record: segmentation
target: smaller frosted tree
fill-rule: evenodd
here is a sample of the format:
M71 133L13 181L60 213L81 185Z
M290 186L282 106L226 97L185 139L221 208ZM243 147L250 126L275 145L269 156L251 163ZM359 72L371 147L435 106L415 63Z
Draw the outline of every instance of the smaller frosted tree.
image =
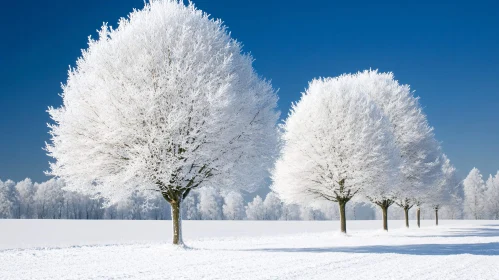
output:
M201 218L197 207L198 201L198 196L197 191L191 193L191 195L187 196L185 200L183 200L182 215L183 218L190 220L197 220Z
M12 212L13 204L10 198L10 194L9 192L8 185L2 181L0 179L0 218L12 218Z
M48 218L61 218L64 205L64 194L62 188L64 187L64 183L60 180L56 179L51 179L47 181L39 184L35 184L36 192L34 195L34 200L36 205L38 217L43 219Z
M300 214L300 209L299 205L295 204L283 204L282 210L282 214L281 219L284 220L299 220L300 218L301 212Z
M265 217L265 211L262 198L261 197L257 195L253 200L253 201L249 202L245 208L245 210L246 216L248 220L263 220Z
M369 97L363 89L364 80L358 75L343 75L336 78L318 79L312 81L298 103L292 105L291 111L283 126L283 148L272 175L273 183L272 188L284 202L309 206L324 201L328 201L338 203L340 215L341 232L346 232L346 204L358 193L370 189L397 183L397 173L399 166L399 156L391 126L378 107ZM378 193L371 190L367 192L373 197Z
M224 196L223 213L224 218L230 220L239 220L244 218L244 200L240 192L231 191Z
M303 220L308 221L321 220L325 220L325 216L326 217L323 212L319 208L307 206L302 206L300 209L300 219Z
M487 200L486 203L486 207L488 216L493 219L499 219L499 170L494 177L491 174L486 182L486 187L485 196Z
M453 192L458 184L459 183L456 177L456 169L452 165L445 154L442 157L441 177L431 189L430 193L426 199L427 203L432 207L435 212L435 222L438 226L438 212L441 207L446 204L450 203L452 199Z
M203 220L218 220L222 218L222 206L221 197L219 193L215 188L210 187L206 187L198 190L199 196L199 202L197 206L199 214Z
M485 197L484 194L485 188L485 184L482 178L482 174L480 172L477 168L473 168L463 182L464 189L464 211L468 218L480 219L483 218L483 213Z
M406 219L406 226L409 226L408 212L413 206L415 202L420 204L417 199L427 193L429 188L439 176L440 164L439 157L441 156L440 147L434 136L433 129L429 124L419 102L419 98L415 96L408 85L399 83L394 77L393 73L381 73L376 70L368 70L355 74L360 82L358 91L367 93L381 110L388 120L395 139L401 162L398 179L389 183L389 185L381 186L368 190L373 192L369 194L371 202L380 207L383 213L384 229L387 230L387 210L394 202L404 210Z
M34 197L36 190L33 183L31 179L27 178L26 179L17 183L15 187L18 195L18 210L19 218L31 218L34 211Z
M274 192L269 192L266 196L264 201L263 203L265 211L265 219L268 220L279 220L282 215L282 202Z

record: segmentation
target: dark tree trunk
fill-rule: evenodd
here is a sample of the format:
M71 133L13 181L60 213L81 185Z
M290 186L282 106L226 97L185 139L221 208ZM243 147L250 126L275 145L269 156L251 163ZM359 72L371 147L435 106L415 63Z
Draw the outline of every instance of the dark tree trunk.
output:
M383 229L386 231L388 231L388 220L387 222L388 214L388 205L387 207L384 203L381 207L382 208L383 222Z
M386 231L388 231L388 209L395 201L391 199L386 199L379 201L375 200L371 200L374 204L378 205L382 210L383 225L383 229Z
M190 192L190 189L182 191L176 190L165 190L162 194L166 201L170 204L171 208L171 212L173 233L173 245L183 245L182 232L182 225L181 204L182 202Z
M420 215L421 211L420 207L418 207L416 212L417 218L417 225L419 229L420 227Z
M181 201L180 199L178 200L174 200L170 201L172 215L173 235L173 244L175 245L179 245L183 244L182 236L181 219Z
M345 212L346 205L346 201L340 200L338 202L339 206L340 218L340 223L341 231L342 233L346 233L346 210Z
M407 207L404 207L405 219L406 228L409 228L409 209L411 208Z
M438 208L435 208L435 212L436 226L438 226Z

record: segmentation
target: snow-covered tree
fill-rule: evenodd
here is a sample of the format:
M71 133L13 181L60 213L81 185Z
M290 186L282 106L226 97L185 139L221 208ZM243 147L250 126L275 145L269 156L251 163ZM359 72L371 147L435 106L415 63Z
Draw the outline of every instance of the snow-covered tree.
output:
M419 98L414 96L410 89L409 85L401 85L394 78L393 73L380 73L376 70L368 70L354 74L359 86L358 91L367 93L381 110L388 120L395 138L396 145L400 154L401 165L399 182L390 182L390 185L377 187L378 191L369 194L372 202L382 208L383 212L387 211L390 206L395 203L404 210L406 218L406 224L408 228L408 212L416 201L420 200L427 193L429 188L439 177L441 163L439 160L441 155L440 146L434 136L433 129L429 124L419 102Z
M302 206L300 209L300 219L305 221L324 220L326 219L326 215L322 211L321 209L316 207L317 206L312 207L308 206Z
M268 220L278 220L281 218L282 214L282 202L274 192L269 192L266 196L264 201L263 204L265 211L265 219Z
M245 212L244 205L244 201L243 197L240 192L232 191L231 191L226 194L223 197L224 202L223 207L223 215L225 219L232 220L240 220L244 218Z
M486 205L487 215L492 219L499 219L499 171L498 171L495 176L489 175L489 177L487 181L486 182L486 189L485 193L486 201Z
M265 211L262 198L261 197L257 195L252 201L248 203L245 209L246 216L248 220L263 220L265 217Z
M12 201L11 200L11 199L8 182L4 183L1 179L0 181L0 218L12 218L12 210L14 206Z
M328 202L326 201L324 202L314 206L315 207L322 212L322 215L325 220L339 220L340 215L339 212L338 206ZM345 207L347 208L345 212L347 213L346 215L347 219L349 219L348 210L349 207Z
M27 178L22 181L18 182L15 187L17 192L18 200L18 208L17 213L19 214L18 218L24 218L28 219L33 216L34 206L34 196L36 190L33 183L31 179Z
M347 209L347 216L349 219L360 220L371 220L375 219L375 209L373 209L373 205L369 203L359 202L351 203Z
M363 90L363 81L358 79L358 75L342 75L341 77L313 80L298 103L292 105L291 111L283 126L283 146L280 157L277 161L272 175L273 183L272 188L286 203L299 203L306 206L322 200L336 202L339 206L342 232L346 232L345 206L360 191L396 183L399 161L399 157L390 125L378 107ZM370 196L376 193L369 191Z
M173 225L173 244L182 244L180 216L181 203L193 189L207 185L228 188L242 188L252 191L261 185L271 164L277 140L275 125L279 116L276 107L277 97L269 82L260 79L252 67L253 57L242 53L241 44L232 38L221 20L214 20L190 3L186 6L179 0L154 0L119 21L119 26L114 29L105 24L99 32L99 39L89 39L89 46L78 60L76 68L69 71L69 76L62 93L63 105L59 108L49 108L49 113L54 123L50 125L51 141L45 148L55 160L50 166L50 175L58 176L68 182L67 189L102 197L110 204L126 198L137 191L146 193L152 190L163 196L171 204Z
M485 188L485 184L482 178L482 174L480 172L477 168L473 168L463 182L464 192L464 210L468 218L481 219L483 218L484 203L485 199L484 194Z
M34 199L37 209L37 217L42 219L49 218L53 219L62 217L64 204L64 194L62 188L64 184L61 180L55 179L51 179L47 181L40 184L36 183L35 184L36 193L34 195Z
M219 193L215 188L209 187L205 187L198 190L199 196L199 202L197 206L198 208L198 212L203 220L218 220L222 219L222 201L221 197Z
M299 220L300 218L301 212L300 214L300 209L299 205L295 204L283 204L282 210L282 214L281 219L284 220Z
M455 189L459 182L456 176L456 169L453 167L448 158L444 153L442 159L442 164L441 177L431 189L426 199L427 204L429 204L435 212L435 217L436 225L438 225L438 211L442 206L451 202L453 193Z
M183 200L183 204L182 209L183 210L182 217L189 220L196 220L201 219L200 214L197 207L198 203L198 198L197 200L198 195L197 192L193 192Z

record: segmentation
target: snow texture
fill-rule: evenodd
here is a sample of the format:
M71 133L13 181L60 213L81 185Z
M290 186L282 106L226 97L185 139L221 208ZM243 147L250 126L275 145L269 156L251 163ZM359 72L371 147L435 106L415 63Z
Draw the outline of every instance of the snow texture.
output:
M499 272L499 221L467 221L443 220L440 227L431 226L433 221L423 220L421 229L403 229L403 221L398 220L390 221L394 229L389 232L379 231L379 221L350 221L348 236L331 231L338 228L338 222L232 221L185 221L185 237L188 247L180 248L168 244L171 238L170 222L166 221L75 221L53 220L0 220L0 227L4 230L0 236L0 279L203 279L329 279L333 276L338 279L497 279Z

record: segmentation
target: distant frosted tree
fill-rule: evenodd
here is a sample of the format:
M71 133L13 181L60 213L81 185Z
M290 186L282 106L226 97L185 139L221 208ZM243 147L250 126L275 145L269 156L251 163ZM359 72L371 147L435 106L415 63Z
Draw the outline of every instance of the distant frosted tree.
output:
M191 3L185 6L181 0L154 0L146 3L144 9L133 11L128 17L120 19L118 28L114 29L104 24L97 40L89 39L89 46L78 60L75 69L71 69L62 93L63 105L59 108L48 108L54 124L50 125L51 141L45 148L56 161L50 164L50 174L68 181L67 189L102 197L111 204L124 199L139 191L151 196L150 191L155 191L171 204L174 244L182 244L180 204L191 190L205 186L218 186L226 188L243 188L252 192L263 183L271 165L277 140L275 126L280 114L276 111L277 97L269 82L260 79L252 67L253 57L242 53L241 44L232 38L221 20L211 19Z
M325 216L323 212L319 208L315 208L307 206L302 206L300 209L300 219L303 220L308 221L321 220L325 220Z
M375 212L372 206L372 204L368 203L361 202L357 202L350 205L349 210L347 207L347 217L349 217L349 219L360 220L371 220L375 219Z
M459 182L456 176L456 169L452 165L445 154L442 157L442 165L441 176L440 180L436 181L435 185L431 189L426 199L427 203L432 207L435 212L435 220L437 226L438 224L438 211L443 205L450 204L452 200L452 196L455 189Z
M300 209L299 205L295 204L283 204L282 210L282 214L281 219L284 220L299 220L300 218L301 212L300 214Z
M12 218L12 209L14 205L10 198L10 193L8 187L7 183L6 185L1 179L0 182L0 218Z
M42 219L49 218L55 219L57 218L61 218L63 214L64 200L64 194L62 189L64 184L61 180L55 179L51 179L47 181L40 184L35 184L36 192L34 195L34 199L37 209L37 217Z
M463 182L464 190L464 211L468 218L481 219L483 218L484 203L485 199L484 194L485 188L485 184L482 178L482 174L480 172L477 168L473 168Z
M198 190L199 196L198 211L200 215L203 220L218 220L222 219L222 204L221 197L219 193L215 188L209 187L205 187Z
M232 220L240 220L244 218L245 214L244 204L244 200L240 192L232 191L223 196L224 200L223 209L223 215L225 219Z
M376 200L384 193L371 190L386 186L397 185L397 174L400 162L391 127L379 108L363 90L364 82L358 75L342 75L341 77L313 80L298 103L292 105L291 111L283 126L283 148L272 175L273 183L271 187L285 203L297 203L306 206L322 201L338 202L342 232L346 232L346 219L345 206L359 192L367 191L371 198ZM371 90L387 90L387 88L374 88Z
M263 204L265 211L265 219L268 220L278 220L281 218L282 214L282 202L274 192L269 192L266 196L264 201Z
M17 183L15 187L18 197L18 210L19 218L25 218L27 219L32 218L34 210L34 202L35 188L33 183L31 179L27 178L26 179Z
M198 199L197 200L198 195L196 191L183 200L183 206L182 211L183 209L182 217L189 220L196 220L201 219L200 214L197 207Z
M446 204L442 206L441 210L438 211L443 214L442 216L448 219L459 219L463 218L463 186L462 181L457 183L455 187L450 189L450 200Z
M499 170L494 177L491 174L486 182L486 189L485 193L486 201L486 208L488 216L493 219L499 219Z
M245 209L246 216L248 220L263 220L265 217L265 211L262 198L261 197L257 195L252 201L248 203Z
M3 186L5 189L6 196L10 203L8 204L11 206L10 211L10 218L20 218L19 205L19 196L17 191L15 187L16 183L12 180L8 179L7 180L3 182Z

